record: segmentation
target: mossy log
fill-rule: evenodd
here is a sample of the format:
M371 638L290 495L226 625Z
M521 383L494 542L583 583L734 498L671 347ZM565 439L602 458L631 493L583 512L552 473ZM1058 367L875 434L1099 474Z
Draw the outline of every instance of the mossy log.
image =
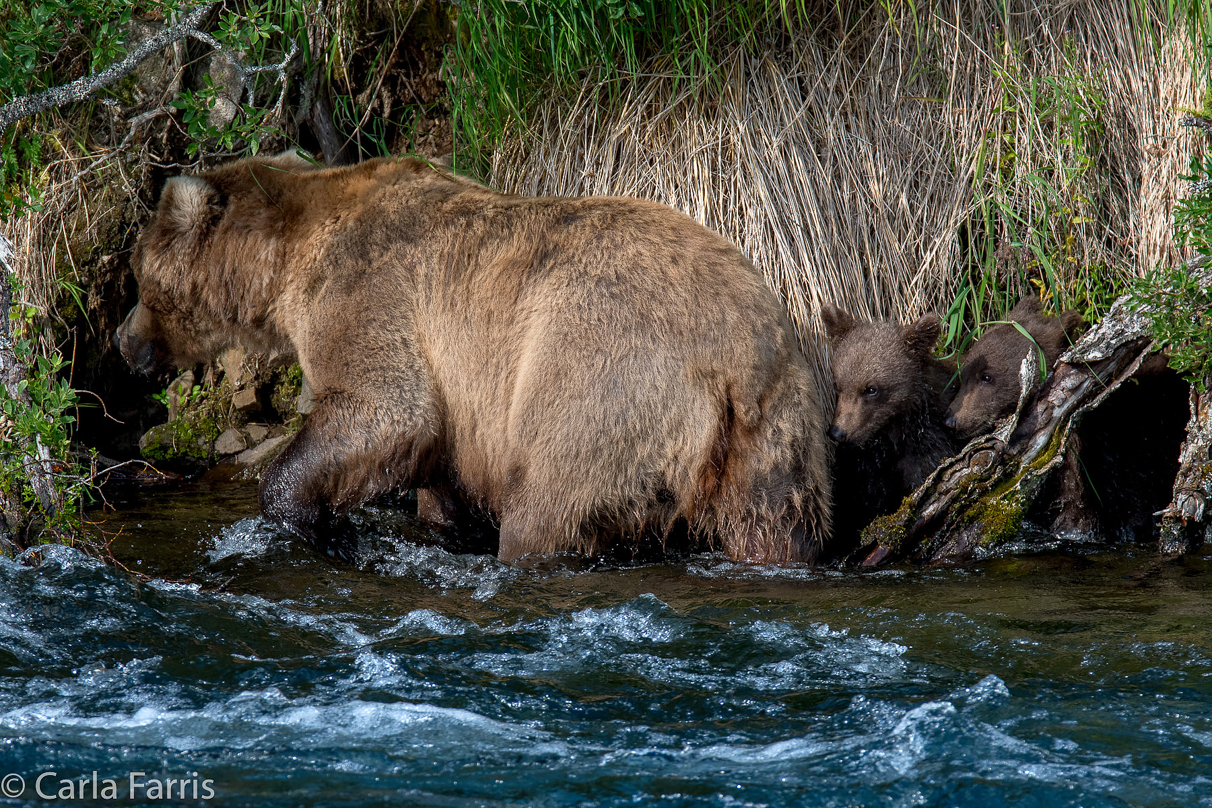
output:
M1065 462L1071 435L1083 414L1098 406L1140 367L1153 350L1145 316L1128 308L1126 298L1120 298L1100 323L1059 359L1051 375L1039 386L1035 353L1029 354L1020 371L1022 389L1017 412L1001 423L994 433L972 440L959 455L948 459L893 514L877 519L863 532L866 545L862 565L873 566L898 557L928 563L980 556L1020 537L1023 519L1048 480ZM1208 487L1196 486L1183 501L1196 521L1204 519L1204 498L1210 495ZM1206 406L1199 411L1204 419L1203 441L1212 439L1207 422L1212 416ZM1206 462L1208 442L1203 442L1202 457Z

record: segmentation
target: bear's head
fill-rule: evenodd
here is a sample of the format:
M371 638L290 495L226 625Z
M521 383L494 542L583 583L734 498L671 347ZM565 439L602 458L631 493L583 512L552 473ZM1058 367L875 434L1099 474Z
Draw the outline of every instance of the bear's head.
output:
M155 213L143 230L134 249L130 263L139 288L139 302L114 334L114 343L133 370L149 374L174 367L189 367L212 359L228 346L243 344L265 350L284 347L266 341L266 321L282 253L283 204L289 197L283 177L314 169L312 164L290 151L276 157L241 160L195 176L174 176L165 186Z
M1038 297L1029 296L1024 298L1003 318L1008 322L992 326L965 353L961 359L960 389L950 406L947 422L961 437L971 438L991 430L998 420L1014 413L1021 393L1020 368L1029 351L1042 351L1044 367L1049 369L1085 325L1080 313L1070 310L1057 317L1044 314ZM1031 337L1024 335L1013 323L1019 324Z
M916 412L924 406L924 372L941 329L941 321L937 315L927 314L908 326L902 326L896 323L856 321L848 312L830 304L824 304L822 316L831 345L831 364L838 398L835 416L828 433L833 439L861 445L867 443L895 420Z

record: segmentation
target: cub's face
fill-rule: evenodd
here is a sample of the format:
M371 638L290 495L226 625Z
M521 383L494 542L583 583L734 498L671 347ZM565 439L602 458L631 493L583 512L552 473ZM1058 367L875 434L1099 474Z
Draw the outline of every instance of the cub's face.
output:
M1021 392L1021 365L1030 352L1035 352L1045 370L1049 370L1061 354L1076 339L1085 324L1078 311L1069 310L1056 317L1044 314L1038 297L1029 294L1005 315L1006 322L990 327L961 358L960 390L950 405L947 424L966 440L991 431L997 421L1015 413Z
M1012 414L1016 409L1021 390L1020 371L1022 363L1034 345L1011 325L999 325L993 327L966 352L961 361L960 390L950 406L947 422L961 437L968 439L990 431L998 420Z
M822 312L832 349L832 367L838 399L835 417L827 433L836 440L862 445L876 437L894 421L909 414L921 404L924 365L939 335L940 323L938 316L927 315L908 327L889 322L856 322L852 316L838 308L827 304Z

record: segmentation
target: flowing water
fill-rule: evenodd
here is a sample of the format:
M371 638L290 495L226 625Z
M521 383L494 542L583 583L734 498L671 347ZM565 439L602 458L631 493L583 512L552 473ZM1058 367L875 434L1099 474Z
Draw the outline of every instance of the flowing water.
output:
M489 556L450 552L410 516L383 512L366 522L367 556L359 568L333 566L259 521L250 485L218 484L150 494L105 518L114 557L137 575L63 547L43 550L41 565L0 560L0 775L19 774L25 791L1 804L199 804L263 806L1042 806L1212 806L1212 556L1165 562L1147 553L1090 549L988 561L963 569L858 572L749 568L706 554L664 563L597 565L556 560L533 570L503 566ZM14 794L19 782L8 777L0 788Z

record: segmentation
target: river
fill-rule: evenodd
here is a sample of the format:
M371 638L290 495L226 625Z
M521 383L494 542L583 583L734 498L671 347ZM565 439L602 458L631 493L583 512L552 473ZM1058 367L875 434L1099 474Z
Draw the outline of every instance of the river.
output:
M872 572L749 568L706 553L661 563L595 564L558 558L530 570L504 566L490 556L450 552L409 515L382 510L365 519L366 555L358 568L332 565L261 522L251 484L202 483L140 496L97 518L122 569L69 548L45 548L38 565L0 559L0 776L18 774L24 791L0 804L155 804L261 806L999 806L1212 806L1212 554L1165 562L1144 549L1069 548L945 569L894 568ZM108 801L89 788L115 785ZM0 785L14 795L18 781L8 777Z

